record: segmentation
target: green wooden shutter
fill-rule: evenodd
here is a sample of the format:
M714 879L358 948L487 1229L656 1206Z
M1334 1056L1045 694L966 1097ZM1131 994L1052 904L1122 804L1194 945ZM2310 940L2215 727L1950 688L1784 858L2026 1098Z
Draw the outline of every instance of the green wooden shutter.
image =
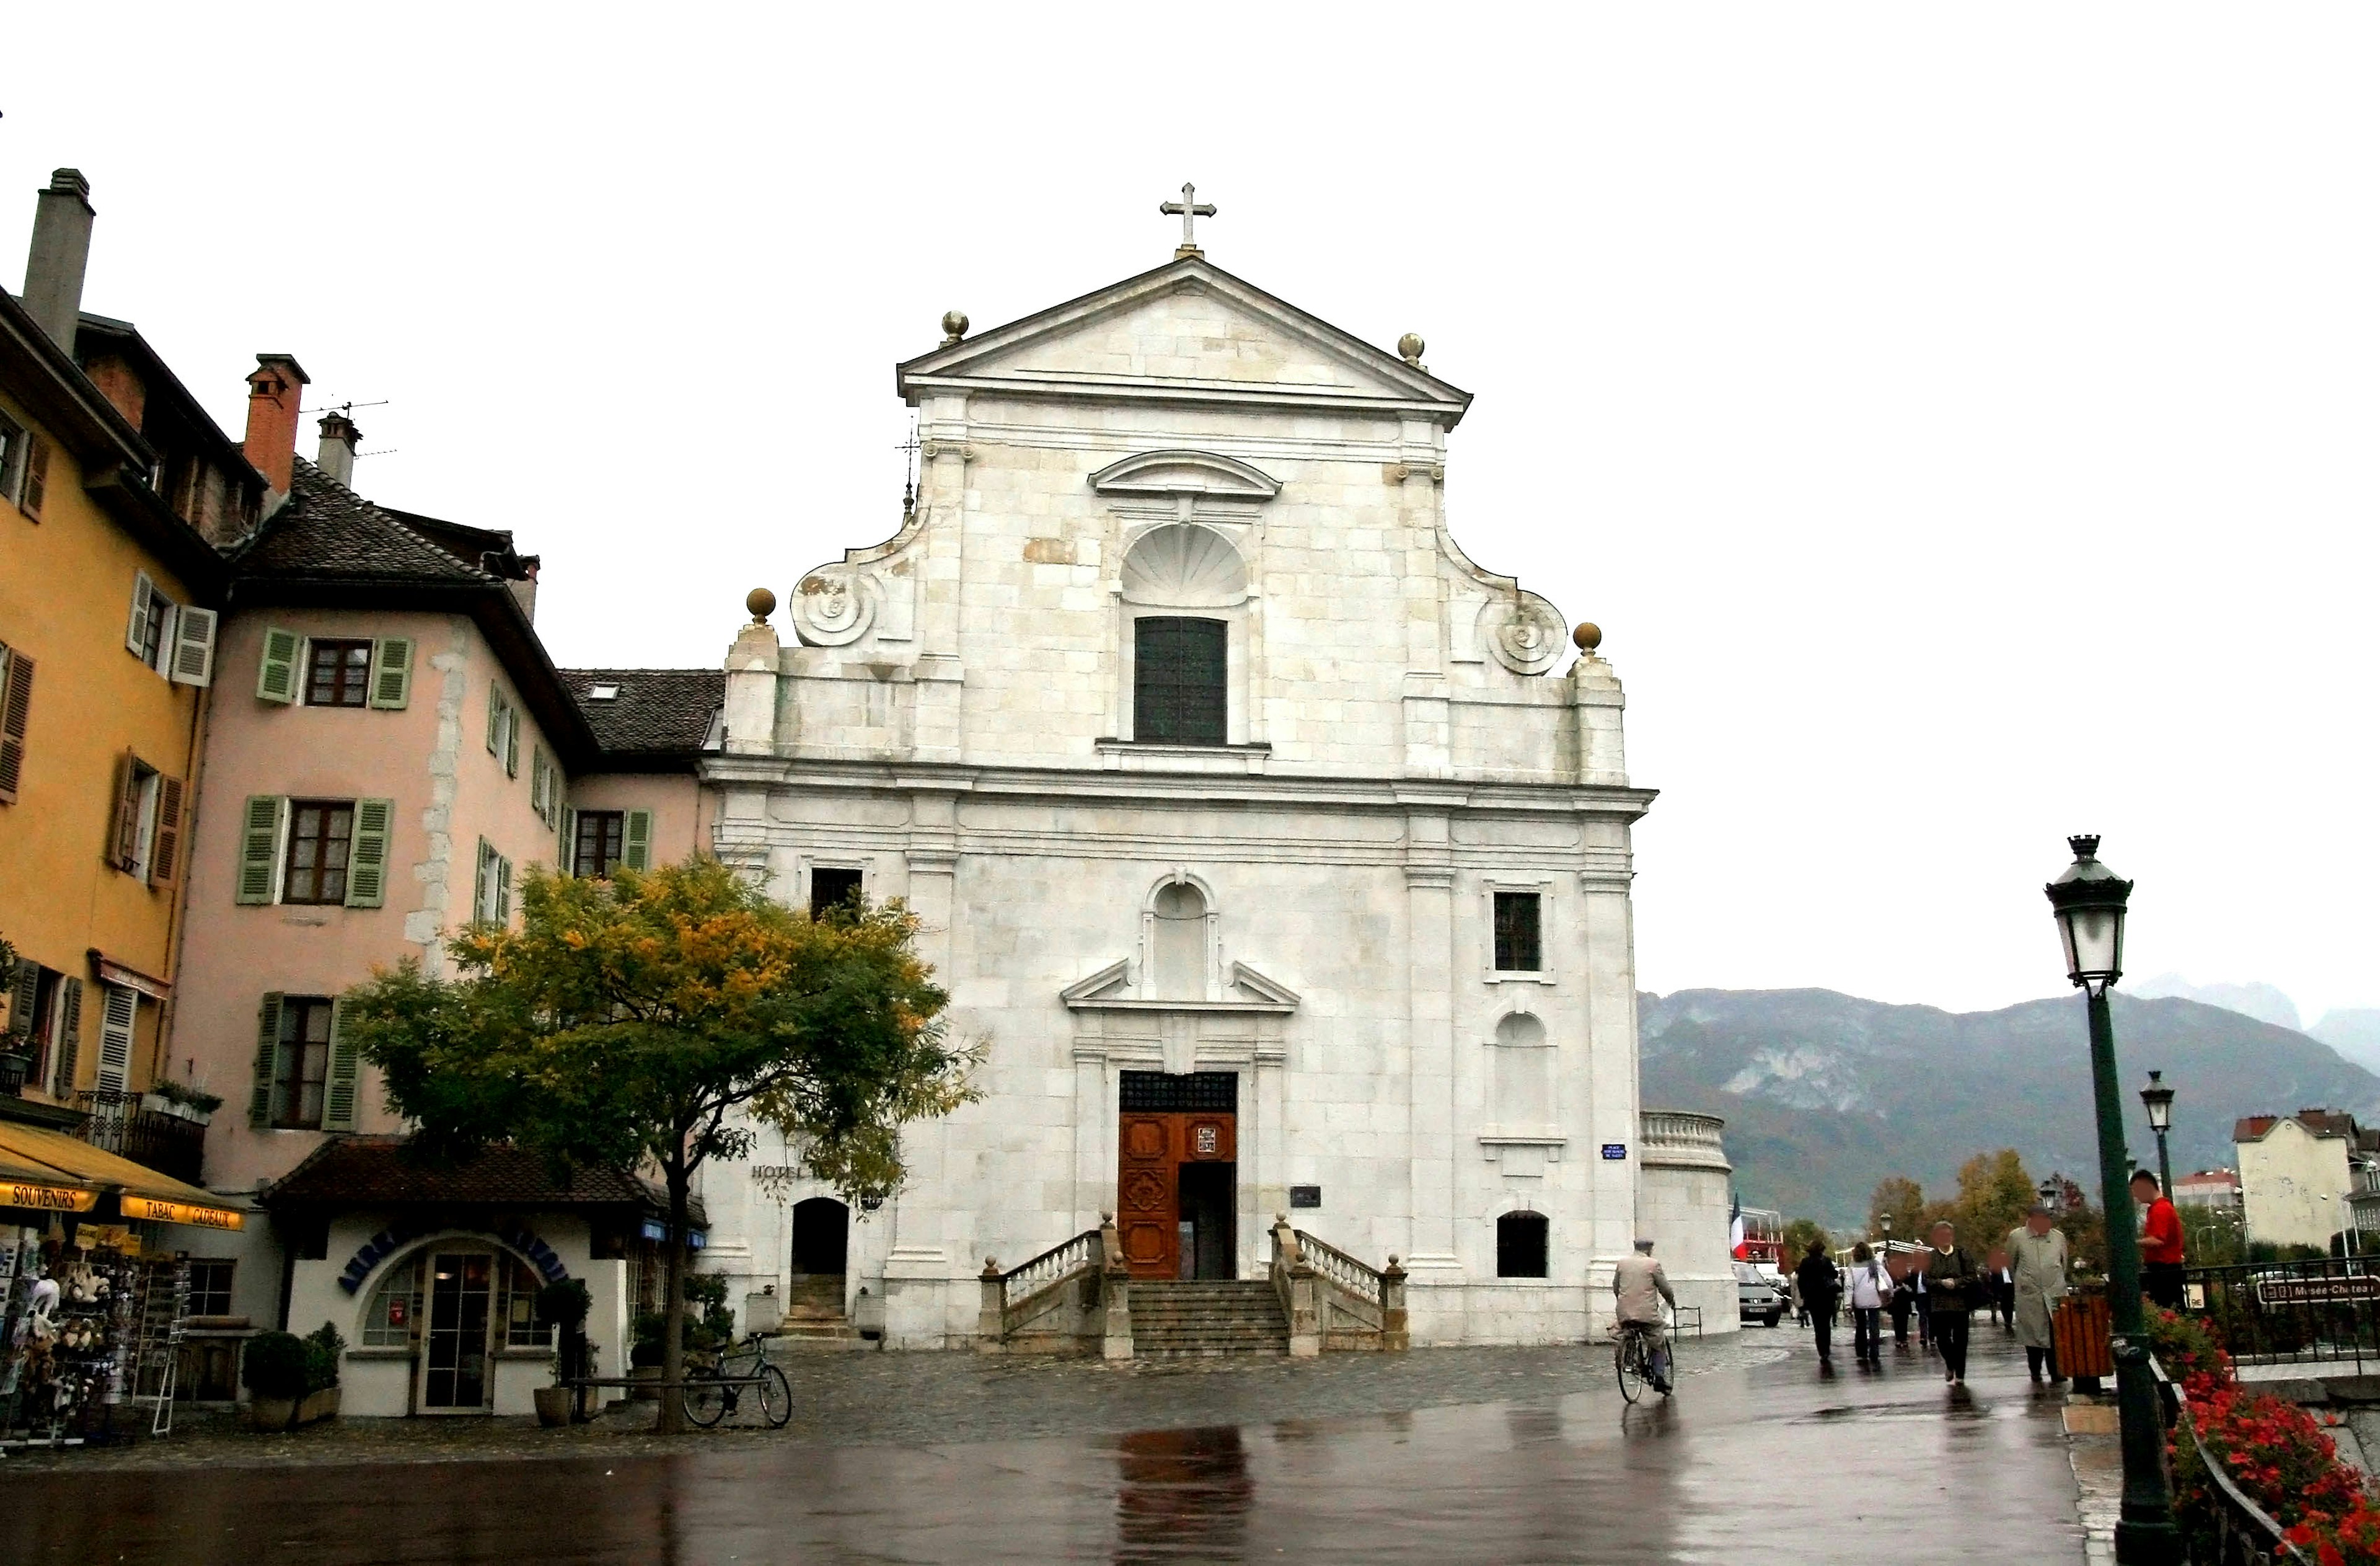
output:
M508 707L506 714L507 734L505 738L504 767L508 777L517 776L520 726L520 717L517 710Z
M288 803L285 796L249 796L244 811L241 856L235 902L243 904L264 904L273 903L280 845Z
M498 856L496 862L495 900L494 919L500 924L508 924L511 911L511 885L512 863L507 857Z
M7 1030L10 1036L21 1038L30 1036L34 1023L39 991L40 964L20 956L17 961L10 980L10 1016Z
M160 611L160 602L152 581L144 571L136 571L126 636L126 649L136 656L145 657L148 634L152 621Z
M650 868L651 851L652 813L649 810L630 810L625 813L622 862L625 868L637 870L645 870Z
M356 1123L358 1080L358 1048L346 1026L345 998L334 1000L328 1052L328 1064L322 1125L325 1131L354 1131Z
M491 902L491 866L492 852L487 841L481 837L478 842L475 862L470 918L475 922L488 919Z
M169 660L169 679L176 684L202 687L212 685L212 665L218 625L218 612L193 606L183 606L176 617L173 649Z
M55 1079L59 1096L69 1095L75 1091L79 1064L80 1018L85 981L69 975L63 979L59 1034ZM128 1032L126 1045L128 1052Z
M0 802L15 803L21 783L30 710L30 697L36 663L18 649L7 649L6 658L6 691L0 698Z
M490 754L501 757L503 750L504 700L500 687L492 682L489 700L486 747Z
M393 819L394 801L382 797L358 800L352 827L346 906L376 909L383 905L388 843Z
M298 693L298 668L303 639L297 632L268 625L265 630L256 693L260 700L287 705L295 702Z
M148 869L151 885L173 885L176 876L185 786L179 778L160 777L158 800Z
M283 992L267 992L261 998L257 1048L249 1119L252 1127L264 1128L270 1125L273 1092L281 1031L281 1018L284 997Z
M39 433L29 433L28 459L18 507L27 516L38 520L44 507L50 449L49 443Z
M559 808L560 827L559 844L556 861L560 873L565 876L574 875L577 832L577 811L565 804Z
M369 689L369 706L382 710L403 710L407 706L413 662L414 642L408 638L377 638L374 643Z
M94 1086L103 1091L121 1092L126 1086L130 1068L140 993L127 987L103 983L99 1060Z

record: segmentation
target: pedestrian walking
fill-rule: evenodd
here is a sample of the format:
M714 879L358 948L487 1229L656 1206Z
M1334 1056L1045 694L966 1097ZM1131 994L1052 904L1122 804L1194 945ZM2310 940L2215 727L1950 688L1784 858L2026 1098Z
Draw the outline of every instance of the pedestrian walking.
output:
M1828 1256L1824 1240L1814 1240L1794 1273L1800 1294L1813 1328L1821 1367L1831 1366L1831 1330L1840 1290L1839 1271Z
M2046 1205L2036 1204L2030 1208L2024 1224L2009 1235L2008 1244L2015 1299L2016 1333L2026 1353L2030 1375L2036 1383L2043 1381L2045 1367L2051 1384L2065 1380L2056 1363L2052 1318L2058 1302L2067 1292L2068 1248L2066 1236L2053 1226L2053 1215Z
M1893 1293L1893 1281L1865 1243L1854 1245L1848 1289L1853 1318L1855 1356L1860 1363L1873 1366L1880 1366L1880 1320L1884 1305Z
M1986 1276L1985 1288L1993 1325L2013 1328L2010 1316L2011 1305L2007 1285L2009 1277L2009 1256L2004 1248L1995 1247L1985 1260Z
M2176 1312L2183 1307L2185 1247L2183 1232L2174 1204L2162 1190L2157 1175L2144 1169L2133 1172L2130 1190L2134 1202L2143 1207L2140 1250L2143 1272L2143 1291L2153 1303Z
M1924 1284L1930 1305L1930 1325L1944 1361L1947 1383L1964 1385L1970 1312L1982 1301L1987 1281L1984 1270L1969 1253L1956 1245L1953 1226L1945 1220L1935 1223L1931 1232L1932 1246L1926 1256Z
M1917 1293L1914 1269L1905 1269L1894 1279L1889 1302L1889 1308L1894 1329L1897 1348L1904 1350L1908 1347L1910 1325Z

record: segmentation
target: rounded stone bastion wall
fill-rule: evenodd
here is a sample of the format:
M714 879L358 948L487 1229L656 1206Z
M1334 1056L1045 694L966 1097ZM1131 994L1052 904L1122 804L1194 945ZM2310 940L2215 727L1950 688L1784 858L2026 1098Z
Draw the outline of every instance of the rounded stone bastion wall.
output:
M1739 1320L1729 1240L1731 1167L1724 1154L1721 1117L1688 1111L1645 1110L1640 1115L1641 1181L1637 1227L1639 1236L1655 1241L1655 1252L1682 1306L1699 1307L1705 1334L1736 1331Z

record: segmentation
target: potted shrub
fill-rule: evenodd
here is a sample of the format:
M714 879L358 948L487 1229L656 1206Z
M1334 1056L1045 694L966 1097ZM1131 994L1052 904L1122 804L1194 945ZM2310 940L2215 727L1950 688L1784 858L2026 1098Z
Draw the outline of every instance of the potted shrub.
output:
M550 1427L565 1425L571 1415L572 1390L562 1382L587 1375L584 1323L591 1309L591 1296L584 1281L566 1279L545 1285L537 1295L536 1309L539 1323L558 1331L554 1385L536 1390L533 1395L540 1425Z
M339 1404L338 1376L345 1342L332 1324L326 1321L317 1331L302 1339L287 1332L263 1332L249 1341L243 1357L241 1380L251 1395L247 1418L252 1428L287 1430L336 1414Z
M174 1081L167 1077L157 1082L142 1095L141 1104L144 1110L190 1121L202 1126L210 1123L212 1113L225 1102L222 1098Z

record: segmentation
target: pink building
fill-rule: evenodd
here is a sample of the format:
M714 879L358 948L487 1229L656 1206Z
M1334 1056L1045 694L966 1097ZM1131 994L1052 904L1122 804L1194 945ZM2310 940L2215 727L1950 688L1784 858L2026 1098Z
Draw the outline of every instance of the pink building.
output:
M305 1332L330 1319L352 1346L346 1405L358 1413L525 1410L550 1356L523 1331L535 1285L565 1275L587 1279L598 1296L592 1336L623 1346L645 1244L632 1206L542 1202L489 1163L480 1189L454 1171L410 1189L403 1160L340 1153L349 1138L391 1137L404 1129L341 1022L341 992L405 959L440 970L446 934L470 920L515 918L523 872L538 864L591 875L685 858L709 838L694 767L717 719L723 676L716 671L558 671L533 628L538 558L517 552L511 535L381 507L349 488L357 429L336 413L323 419L320 462L294 458L294 399L254 398L247 450L261 472L286 480L286 499L229 555L234 585L218 633L209 737L188 863L188 929L170 1048L171 1074L227 1101L207 1131L204 1183L262 1217L225 1241L234 1315Z

